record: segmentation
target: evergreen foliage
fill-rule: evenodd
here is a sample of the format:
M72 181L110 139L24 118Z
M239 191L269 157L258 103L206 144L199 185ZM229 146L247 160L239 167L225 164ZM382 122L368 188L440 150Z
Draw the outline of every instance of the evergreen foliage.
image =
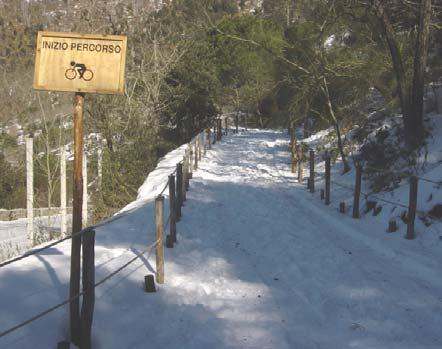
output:
M410 90L421 86L415 80L425 61L425 83L439 81L441 72L440 47L439 7L433 5L428 36L428 61L419 43L427 43L421 30L424 22L420 14L429 0L406 3L396 0L380 1L329 0L271 0L255 1L217 0L170 0L160 7L149 1L114 1L112 7L105 1L81 0L77 2L2 0L0 4L0 67L2 74L0 93L3 103L0 113L0 128L16 122L23 126L25 133L36 133L36 151L43 154L36 167L39 205L57 205L58 172L57 149L72 140L70 124L71 98L69 94L34 92L31 86L36 33L40 30L91 32L128 35L129 41L126 75L126 92L124 96L87 95L86 131L100 135L105 142L103 188L93 196L102 213L110 208L116 209L133 199L144 178L166 152L186 141L209 124L212 118L219 113L242 111L252 115L258 127L285 127L303 124L306 134L319 128L333 126L338 139L342 130L364 122L367 99L373 89L381 93L389 109L401 112L408 106L401 102L401 95L420 96ZM23 178L23 165L8 160L10 154L18 153L9 135L2 133L0 140L3 154L0 160L1 169L13 175L1 178L0 199L3 207L23 206L24 192L17 189L17 178ZM402 63L405 87L399 84L397 68L391 52L393 42L397 47ZM412 119L419 109L410 108L407 115ZM338 151L345 160L345 145L340 144ZM95 160L96 152L93 144L89 150L91 158ZM385 28L385 23L391 24L391 38ZM92 169L97 167L92 159Z

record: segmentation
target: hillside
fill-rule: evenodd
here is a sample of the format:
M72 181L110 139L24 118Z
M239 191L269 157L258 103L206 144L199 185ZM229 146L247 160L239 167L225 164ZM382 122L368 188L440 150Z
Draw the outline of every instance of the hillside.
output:
M178 243L174 249L166 249L165 284L159 285L157 294L145 294L141 283L145 275L155 271L154 255L142 258L97 288L93 328L93 348L141 348L148 344L153 348L416 348L439 348L442 344L439 328L442 324L442 284L438 278L441 259L439 239L431 229L441 229L439 222L424 230L419 224L417 240L403 240L403 230L393 234L385 233L386 216L364 215L359 221L338 213L336 196L345 195L333 187L331 206L325 206L319 198L322 170L318 164L318 191L312 195L305 190L305 185L297 183L289 169L288 135L277 131L253 130L229 136L207 153L194 173L178 230ZM65 299L68 293L68 274L70 243L66 242L39 255L0 269L1 331ZM136 201L128 206L120 216L97 229L96 259L96 280L100 280L132 258L154 241L153 201L184 152L184 146L167 155L147 178ZM1 339L0 348L18 348L51 347L68 336L68 309L64 307ZM339 162L335 167L334 177L338 176Z

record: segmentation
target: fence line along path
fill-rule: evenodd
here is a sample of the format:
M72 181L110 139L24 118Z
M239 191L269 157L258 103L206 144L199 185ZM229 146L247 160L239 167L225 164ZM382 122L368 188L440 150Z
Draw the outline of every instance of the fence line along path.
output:
M146 249L140 251L135 240L126 241L120 235L117 240L126 245L120 255L106 260L95 251L95 230L101 235L105 242L110 238L113 242L109 247L114 246L115 240L115 232L113 228L113 223L122 224L123 221L129 222L132 227L137 224L129 220L135 215L150 208L149 203L142 203L137 211L133 209L126 213L122 213L118 219L110 220L109 224L99 224L92 228L88 228L75 235L82 235L83 245L83 287L81 292L69 298L60 296L66 292L67 285L62 283L56 285L52 296L58 294L58 301L49 303L53 296L39 300L38 304L43 305L47 303L46 307L37 311L38 306L34 307L28 312L15 309L15 314L20 316L21 321L11 316L11 323L4 328L0 328L0 343L14 337L23 328L29 326L39 326L60 316L56 311L62 307L82 296L81 317L81 336L77 339L73 338L74 343L84 348L91 348L92 328L92 322L94 311L95 288L114 277L121 272L128 268L138 260L143 260L152 249L156 247L156 278L158 283L164 283L164 264L163 241L164 228L176 222L176 207L184 202L170 201L170 211L164 223L164 199L162 195L169 186L175 188L175 183L171 184L170 179L155 201L157 215L150 220L140 219L138 229L138 234L144 234L144 240L149 236L155 242ZM69 246L63 241L70 240L69 236L42 247L37 248L24 255L1 264L0 274L8 276L7 269L18 270L28 263L35 263L35 259L44 262L44 256L56 246L58 253L63 256L63 264L67 264ZM101 277L101 281L95 283L96 277L96 262L110 265L119 262L119 266L111 267L107 275ZM63 270L55 270L47 262L42 264L43 268L42 273L46 272L50 276L56 272L67 278ZM180 149L170 154L177 159L179 165L189 160L182 156ZM2 289L5 299L15 296L11 289ZM156 236L148 231L149 223L156 226ZM197 144L196 151L203 153L199 146L207 143L202 142ZM172 246L176 239L176 229L172 236ZM131 255L136 255L127 262L123 261ZM177 171L171 169L172 177ZM16 279L11 276L14 280L10 280L12 285ZM149 200L145 196L142 201ZM35 270L42 269L36 266Z
M159 165L163 175L154 172L140 192L141 196L120 218L96 229L95 280L102 280L123 266L128 265L96 289L92 337L97 346L108 348L145 347L147 342L153 348L236 348L238 344L253 348L308 348L312 347L343 348L357 339L360 343L375 343L377 348L390 348L398 337L410 348L437 347L442 316L437 302L442 286L438 276L441 257L437 248L400 239L387 243L373 232L374 217L369 224L339 215L296 182L289 168L286 135L268 130L234 134L230 129L227 136L216 142L194 170L194 151L183 160L187 145L168 155ZM27 318L64 299L66 278L58 271L67 257L66 244L61 244L57 248L17 262L34 273L26 273L26 285L38 287L38 294L17 286L24 284L23 275L11 272L11 266L0 268L2 309L1 328L7 328L19 322L18 316ZM186 169L178 182L179 172L175 172L175 184L185 188L190 171L193 170L188 191L176 191L186 196L177 225L177 242L172 249L164 249L164 284L157 284L157 294L144 293L144 276L157 273L155 253L138 257L156 238L154 216L155 198L164 190L163 234L169 234L170 217L167 180L179 164ZM0 347L11 347L11 343L30 349L36 342L50 348L58 339L67 314L60 309L7 336L0 338ZM6 285L16 285L14 294L4 291Z

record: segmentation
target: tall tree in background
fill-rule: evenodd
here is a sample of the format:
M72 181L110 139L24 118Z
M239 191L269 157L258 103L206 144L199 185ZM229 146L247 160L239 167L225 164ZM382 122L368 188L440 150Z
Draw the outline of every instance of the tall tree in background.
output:
M392 20L393 12L400 6L396 2L390 1L372 0L372 6L378 19L382 26L383 34L388 45L392 61L397 82L397 89L404 120L406 142L412 147L418 146L424 137L424 126L423 122L424 108L423 101L424 95L425 73L429 44L431 12L432 8L431 0L422 0L418 3L416 12L418 17L416 23L415 44L413 70L409 75L405 67L404 60L397 38L398 32L403 31L403 28L396 29Z

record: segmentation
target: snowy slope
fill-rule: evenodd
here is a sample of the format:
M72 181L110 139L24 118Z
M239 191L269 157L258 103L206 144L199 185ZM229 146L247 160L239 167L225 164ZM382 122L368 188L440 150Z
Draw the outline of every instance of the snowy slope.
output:
M156 268L152 256L137 262L98 288L93 329L95 348L245 348L301 348L341 349L346 348L442 348L442 283L439 270L442 260L440 239L424 245L421 239L410 241L385 233L384 218L367 216L358 221L337 213L335 207L325 207L317 195L306 192L304 185L296 183L288 167L288 137L281 132L252 130L248 133L227 137L209 152L194 175L182 219L178 225L178 245L166 251L165 282L155 294L144 294L142 287L143 276ZM68 290L69 250L68 243L12 266L0 269L0 331L66 298ZM97 281L123 264L153 241L153 200L184 151L183 147L168 155L146 181L136 202L127 207L123 215L97 230ZM51 348L68 334L66 307L0 340L0 348L36 348Z
M361 196L361 213L364 219L376 224L376 229L385 232L391 219L396 220L398 227L398 231L394 233L395 239L402 239L406 232L407 226L401 219L401 215L407 211L409 200L409 174L417 175L419 179L417 208L418 212L415 227L417 238L416 244L422 244L437 251L440 247L440 241L442 237L442 228L441 221L430 217L429 213L434 206L442 203L442 114L431 113L427 115L426 125L431 134L426 141L426 145L419 150L414 167L409 165L409 159L396 158L385 171L375 172L377 176L391 175L391 173L402 174L402 178L395 188L375 193L364 173L362 184L362 192L366 194ZM348 160L352 169L349 173L343 174L343 165L339 156L332 165L332 195L332 207L337 210L341 201L346 202L347 215L351 215L353 200L353 189L355 185L355 166L353 162L353 156L348 156ZM315 168L318 174L317 179L318 188L324 187L324 180L325 164L322 156L324 149L336 147L335 143L330 143L328 135L332 129L328 129L317 133L301 141L313 149L322 149L317 153ZM384 146L397 147L403 146L403 141L394 134L399 126L403 124L401 114L380 120L379 125L367 138L375 138L376 133L380 130L388 130L392 135L389 140L392 144L388 144ZM374 200L382 209L378 216L372 218L372 212L364 213L366 200ZM360 144L352 142L352 155L358 155ZM346 135L346 140L350 139L354 130L358 130L360 126L356 127ZM304 164L307 172L308 164Z

